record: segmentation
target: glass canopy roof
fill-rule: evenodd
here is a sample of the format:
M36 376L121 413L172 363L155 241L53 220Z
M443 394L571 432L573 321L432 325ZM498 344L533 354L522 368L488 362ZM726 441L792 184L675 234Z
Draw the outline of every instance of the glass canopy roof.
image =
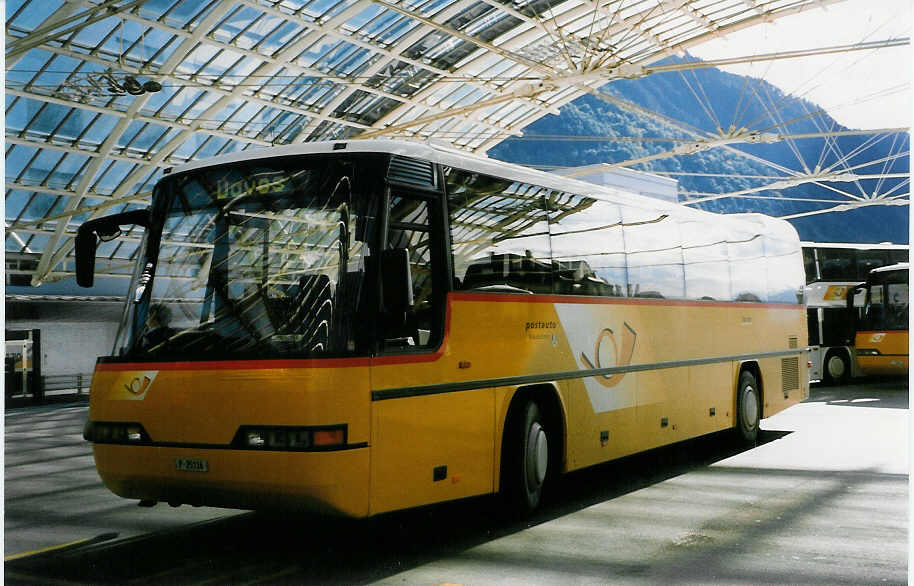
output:
M142 206L164 167L235 151L311 141L387 137L446 141L457 148L482 153L544 115L614 79L639 77L645 66L725 33L831 3L835 0L245 0L8 0L6 7L6 248L8 284L52 282L71 277L73 238L78 225L88 218ZM140 239L129 236L99 247L99 271L112 275L128 275Z

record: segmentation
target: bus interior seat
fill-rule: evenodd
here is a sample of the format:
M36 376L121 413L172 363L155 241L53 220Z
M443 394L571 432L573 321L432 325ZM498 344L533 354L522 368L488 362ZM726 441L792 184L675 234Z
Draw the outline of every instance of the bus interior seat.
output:
M463 281L463 290L476 289L493 285L505 285L535 292L548 294L552 292L553 271L551 265L536 260L531 257L509 253L507 254L493 254L488 258L477 261L468 266Z

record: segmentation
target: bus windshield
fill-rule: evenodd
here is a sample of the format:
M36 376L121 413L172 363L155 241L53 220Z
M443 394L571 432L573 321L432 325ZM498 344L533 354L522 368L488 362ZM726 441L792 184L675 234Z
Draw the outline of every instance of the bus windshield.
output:
M891 330L908 330L908 269L896 270L872 273L867 286L867 296L863 319L858 329L862 331Z
M146 259L138 269L117 344L118 354L133 359L190 359L346 356L361 351L355 320L369 247L369 208L377 202L358 189L360 163L339 158L301 157L293 159L269 159L199 170L164 179L156 189Z

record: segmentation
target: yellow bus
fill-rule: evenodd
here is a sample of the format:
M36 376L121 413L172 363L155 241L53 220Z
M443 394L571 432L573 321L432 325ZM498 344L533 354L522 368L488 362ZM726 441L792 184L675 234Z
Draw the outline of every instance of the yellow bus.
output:
M110 240L129 224L146 228L114 355L99 359L91 388L90 417L85 429L100 476L113 493L149 504L160 502L240 508L289 507L360 517L477 495L500 493L521 512L534 509L557 475L656 447L727 429L750 443L756 438L760 420L808 397L803 261L797 233L788 223L759 215L721 216L428 145L368 140L291 146L194 162L167 173L154 189L151 208L84 222L77 237L77 281L92 285L97 239Z
M855 340L857 361L861 370L868 375L902 375L908 373L909 347L909 314L908 310L909 298L909 263L899 263L871 270L864 286L856 291L865 293L865 302L862 314L858 320ZM851 311L857 313L852 306Z

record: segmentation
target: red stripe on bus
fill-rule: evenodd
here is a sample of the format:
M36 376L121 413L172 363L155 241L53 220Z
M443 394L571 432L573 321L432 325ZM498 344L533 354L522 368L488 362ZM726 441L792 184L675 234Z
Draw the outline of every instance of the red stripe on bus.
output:
M799 304L783 303L767 303L685 300L637 298L590 297L567 295L551 295L503 293L461 292L455 292L448 296L456 301L465 301L547 303L597 304L612 305L653 306L723 307L805 310L805 306Z
M331 368L364 367L364 366L432 362L441 358L448 343L451 317L450 302L447 302L446 319L443 341L438 350L433 353L421 353L383 356L373 358L367 357L313 359L269 359L212 361L136 362L125 363L115 362L109 363L105 362L97 364L96 371L122 371L145 370L171 371L190 370L241 370L274 369Z
M370 366L370 357L357 357L355 358L306 359L269 359L247 360L203 361L109 363L99 363L96 367L96 371L156 370L160 371L177 370L237 370L270 369L332 368Z
M900 329L894 330L884 329L886 330L881 330L861 331L855 332L859 335L886 334L891 334L906 333L910 330L906 329Z

